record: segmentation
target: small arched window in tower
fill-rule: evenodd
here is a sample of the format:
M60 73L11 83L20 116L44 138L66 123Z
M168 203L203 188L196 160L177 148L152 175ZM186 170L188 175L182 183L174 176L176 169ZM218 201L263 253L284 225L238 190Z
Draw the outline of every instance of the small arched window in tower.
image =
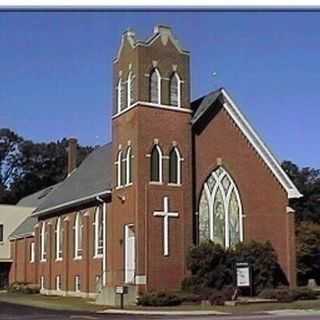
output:
M160 145L155 145L152 150L151 155L151 181L154 182L162 182L162 152L159 146Z
M132 71L130 71L128 75L127 86L127 105L128 107L132 105L134 103L135 99L135 77Z
M132 154L132 149L130 145L127 149L126 156L126 183L127 185L132 183L132 171L133 167Z
M119 151L117 158L117 160L115 164L116 164L116 179L117 187L120 187L121 185L121 178L122 164L121 166L122 162L122 151Z
M161 104L161 78L159 70L156 68L155 68L151 71L150 76L150 83L149 87L150 95L150 102L152 103Z
M118 112L120 112L126 108L126 85L124 81L120 78L117 85L117 106Z
M126 154L123 152L121 152L121 186L124 186L126 183Z
M176 184L181 184L181 157L178 149L176 148L178 147L173 147L169 155L169 183Z
M178 107L181 107L181 81L179 75L175 72L174 72L171 77L170 80L170 105Z

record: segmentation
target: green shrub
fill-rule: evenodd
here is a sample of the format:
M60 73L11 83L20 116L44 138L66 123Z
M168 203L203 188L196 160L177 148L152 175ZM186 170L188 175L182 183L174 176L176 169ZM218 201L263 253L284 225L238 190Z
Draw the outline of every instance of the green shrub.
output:
M213 289L220 290L226 287L232 287L235 283L235 264L238 262L248 262L253 268L253 277L254 287L257 294L266 288L273 288L282 285L288 284L284 275L279 266L275 252L270 243L270 242L261 243L254 241L247 243L241 243L233 248L225 249L220 245L209 241L201 243L198 247L192 247L187 256L187 267L192 274L182 282L182 290L203 295L209 293Z
M313 300L317 299L317 294L311 290L306 288L298 288L294 289L284 288L278 288L276 289L267 289L262 291L259 295L259 297L266 299L275 299L279 301L280 302L292 302L298 300Z
M160 292L156 293L152 292L150 293L146 293L140 297L138 299L137 305L148 306L174 306L179 305L182 303L182 299L177 296L176 294L172 294L163 292Z
M230 287L219 290L215 290L217 289L212 290L208 300L209 300L210 304L213 305L225 305L223 304L227 301L231 301L234 293L234 289Z
M40 292L40 288L38 285L24 282L15 282L11 284L8 290L11 293L15 293L32 294L36 294Z

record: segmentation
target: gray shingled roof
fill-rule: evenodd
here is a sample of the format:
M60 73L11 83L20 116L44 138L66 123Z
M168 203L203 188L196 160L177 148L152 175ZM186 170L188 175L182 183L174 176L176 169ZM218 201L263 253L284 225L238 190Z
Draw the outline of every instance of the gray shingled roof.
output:
M34 215L38 215L46 213L51 213L70 206L75 203L79 203L83 200L88 200L97 195L106 192L112 188L112 157L111 153L113 144L110 143L98 148L88 155L78 168L62 182L60 186L52 192L49 195L39 206L34 212Z
M192 108L194 109L194 113L192 118L191 123L194 124L199 120L214 103L220 96L222 93L221 89L219 89L212 92L207 95L200 98L192 102Z
M49 193L58 187L61 183L61 182L41 190L37 192L27 196L23 198L16 204L17 206L28 207L37 208L44 200Z
M23 198L17 203L16 207L30 208L30 216L34 209L35 209L45 200L52 191L56 189L60 186L61 182L49 187L48 187L30 195ZM32 234L34 225L37 223L37 217L29 216L11 233L10 238L18 238Z

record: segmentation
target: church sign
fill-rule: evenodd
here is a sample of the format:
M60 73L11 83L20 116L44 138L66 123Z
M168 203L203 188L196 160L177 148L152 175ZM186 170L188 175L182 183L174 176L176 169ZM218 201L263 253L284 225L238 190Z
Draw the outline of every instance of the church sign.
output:
M237 263L236 266L236 281L237 287L251 287L251 279L250 274L251 272L250 267L248 263Z

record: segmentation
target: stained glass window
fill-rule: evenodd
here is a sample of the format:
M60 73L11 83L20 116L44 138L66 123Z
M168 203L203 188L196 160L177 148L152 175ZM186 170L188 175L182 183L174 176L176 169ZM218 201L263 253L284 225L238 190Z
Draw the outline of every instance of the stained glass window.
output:
M180 80L176 72L171 76L170 81L170 105L178 107L179 106L180 108Z
M211 173L207 180L204 184L202 193L200 197L199 208L199 241L211 240L224 246L225 247L233 246L243 240L242 219L242 207L238 190L233 180L223 167L220 167Z

